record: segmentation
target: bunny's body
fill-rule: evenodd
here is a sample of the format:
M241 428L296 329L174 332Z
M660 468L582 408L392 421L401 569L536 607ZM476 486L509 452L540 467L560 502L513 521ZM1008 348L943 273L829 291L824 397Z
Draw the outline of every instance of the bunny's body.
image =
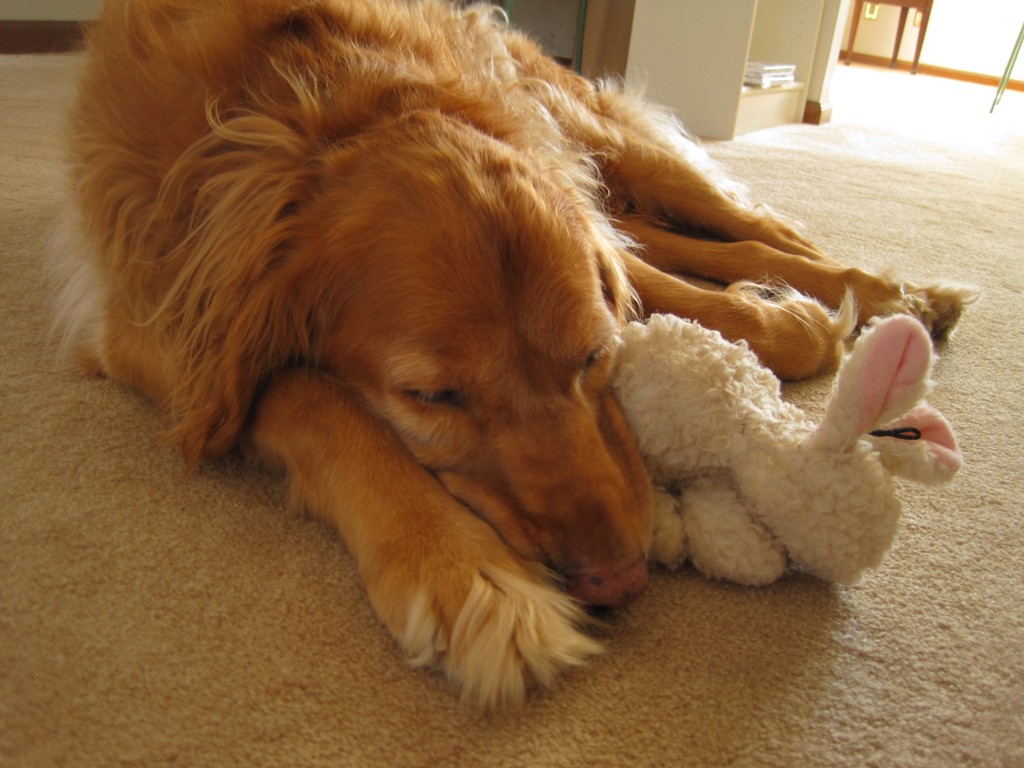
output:
M952 430L940 414L919 401L928 393L932 348L927 334L917 321L901 316L881 321L862 335L840 371L822 423L815 425L800 409L782 400L778 381L745 346L726 342L719 334L671 316L654 315L646 324L635 323L624 329L615 391L657 487L652 559L674 566L688 557L698 569L710 576L750 585L768 584L781 576L790 561L824 579L847 583L881 562L896 533L901 507L894 493L893 474L932 484L950 479L961 463ZM868 434L896 420L897 436Z

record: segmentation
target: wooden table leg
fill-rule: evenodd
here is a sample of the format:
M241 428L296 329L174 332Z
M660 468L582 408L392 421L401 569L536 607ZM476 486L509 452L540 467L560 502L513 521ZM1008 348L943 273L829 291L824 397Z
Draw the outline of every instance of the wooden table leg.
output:
M911 70L911 74L916 74L927 29L933 2L929 1L922 10L922 18L919 30L915 52Z
M894 48L892 58L890 64L890 68L895 68L897 63L898 55L904 32L905 25L908 17L909 8L905 6L901 6L899 20L897 28Z

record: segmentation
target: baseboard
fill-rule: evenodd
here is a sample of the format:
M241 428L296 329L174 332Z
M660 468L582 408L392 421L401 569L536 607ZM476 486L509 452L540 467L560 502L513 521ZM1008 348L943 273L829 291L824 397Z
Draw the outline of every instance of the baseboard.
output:
M82 23L71 21L6 21L0 21L0 54L21 54L67 52L81 49L84 37L84 27Z
M998 86L1000 77L935 66L919 62L918 73L933 76L990 86L994 88ZM851 57L853 62L889 68L891 58L854 52ZM1024 81L1010 79L1007 85L1007 90L1024 91ZM910 61L897 60L895 69L909 72L912 64ZM840 61L845 63L847 51L840 51Z
M831 121L832 111L832 106L830 102L820 102L809 100L805 103L803 119L804 123L819 125L826 124Z

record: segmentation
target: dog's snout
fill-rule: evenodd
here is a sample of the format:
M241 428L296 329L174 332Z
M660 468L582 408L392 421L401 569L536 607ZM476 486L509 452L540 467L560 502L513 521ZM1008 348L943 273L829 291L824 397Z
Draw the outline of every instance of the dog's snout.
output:
M640 556L617 567L584 567L570 577L567 584L567 590L573 597L589 605L614 608L624 606L641 595L648 585L648 568L644 558Z

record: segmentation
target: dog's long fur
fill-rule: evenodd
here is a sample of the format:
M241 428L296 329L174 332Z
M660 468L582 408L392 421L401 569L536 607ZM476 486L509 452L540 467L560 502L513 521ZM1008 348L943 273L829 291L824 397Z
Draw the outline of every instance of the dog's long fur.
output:
M57 250L65 280L57 308L70 345L84 365L146 393L169 409L173 435L190 467L240 446L256 460L287 469L295 503L335 523L357 559L375 610L416 664L439 665L484 707L518 702L529 683L550 684L559 669L577 664L597 650L575 600L617 606L643 591L650 524L648 481L609 388L618 326L637 314L669 310L751 343L761 360L786 378L809 376L832 367L857 317L900 311L917 313L940 335L954 322L968 293L937 287L919 290L831 262L787 225L733 193L671 116L612 84L595 85L558 67L486 6L461 9L440 0L108 0L91 40L69 133L74 196ZM732 285L725 292L696 287L671 273L689 273ZM768 296L745 281L766 277L792 288Z

